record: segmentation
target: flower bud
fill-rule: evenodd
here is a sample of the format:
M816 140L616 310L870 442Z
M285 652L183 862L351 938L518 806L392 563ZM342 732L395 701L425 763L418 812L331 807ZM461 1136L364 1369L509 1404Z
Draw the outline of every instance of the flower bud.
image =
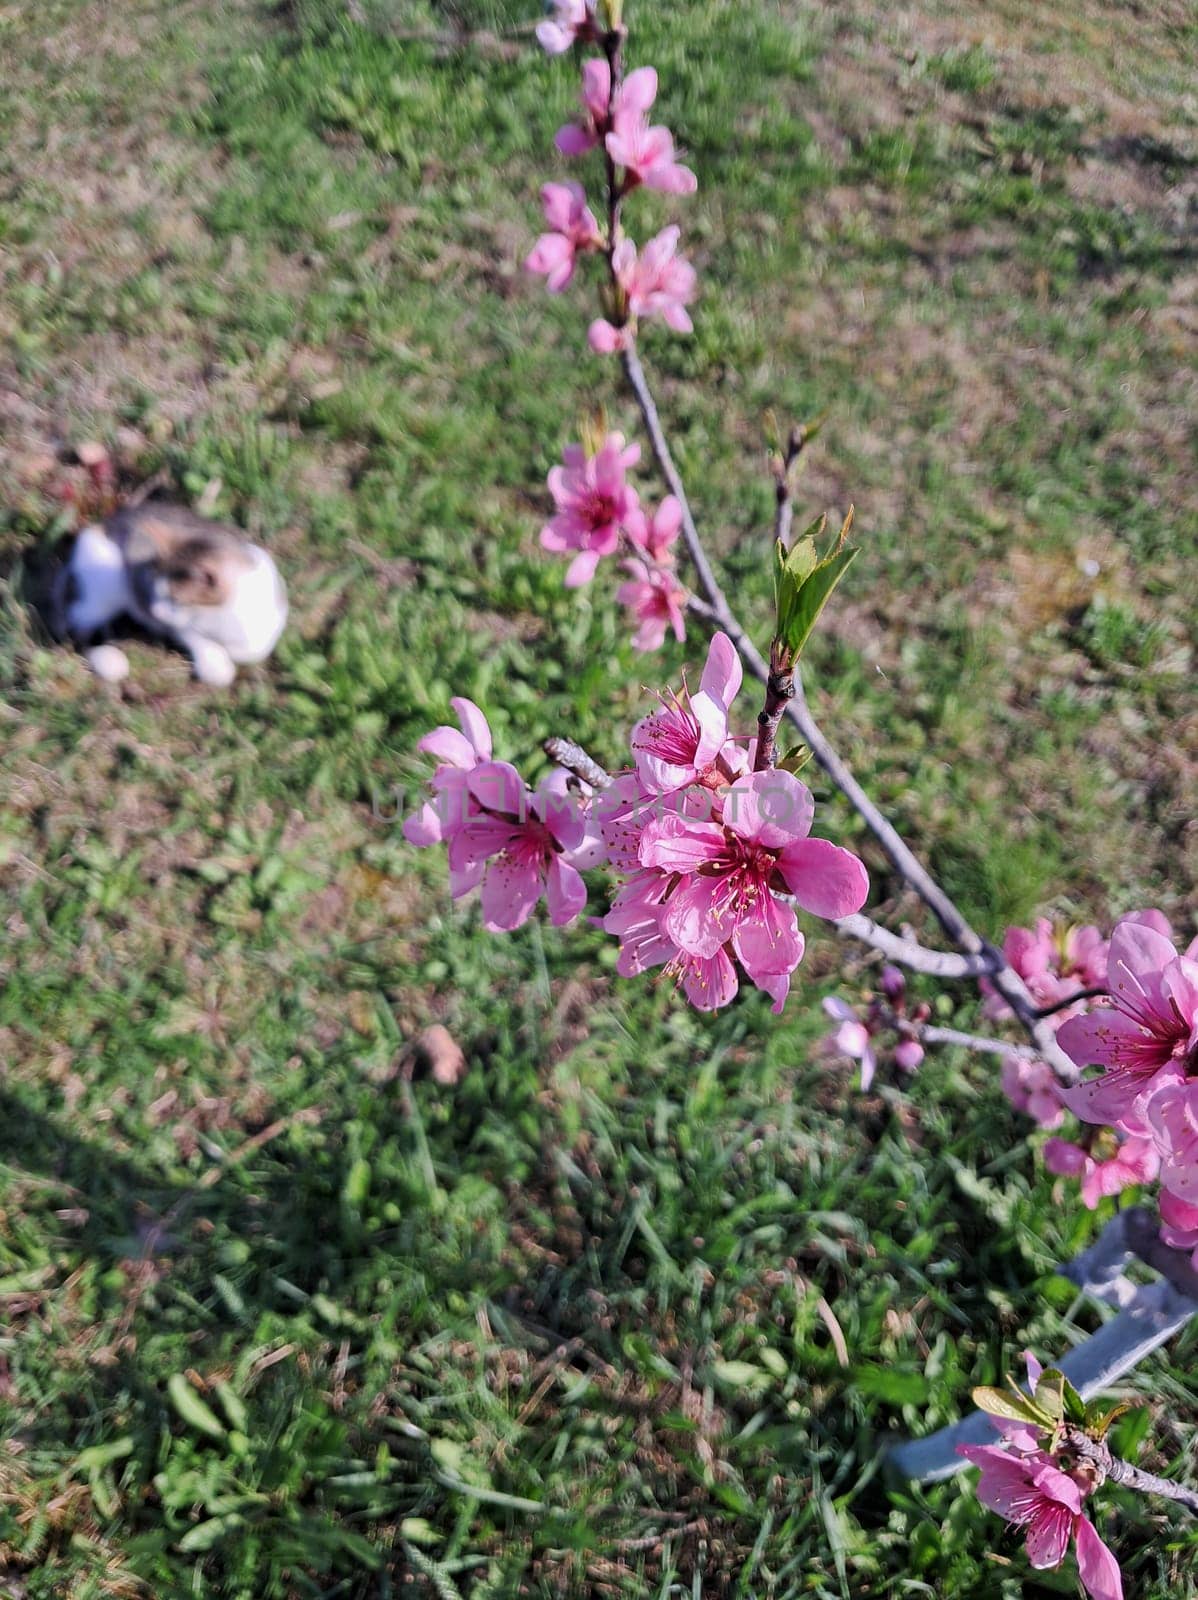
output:
M906 982L905 976L900 969L892 965L887 965L882 968L880 976L880 983L883 993L892 1004L896 1004L902 1000L905 994Z

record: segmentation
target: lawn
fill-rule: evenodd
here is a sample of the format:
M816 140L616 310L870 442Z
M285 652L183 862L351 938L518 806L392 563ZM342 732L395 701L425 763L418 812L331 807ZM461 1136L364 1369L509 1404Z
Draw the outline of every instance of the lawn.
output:
M1039 1575L962 1479L926 1490L887 1479L884 1446L952 1420L1027 1347L1063 1351L1102 1317L1052 1271L1101 1225L1042 1165L987 1062L948 1052L868 1095L820 1051L822 995L854 990L843 949L813 924L801 982L780 1021L756 991L713 1018L689 1011L669 987L617 979L613 941L586 927L491 938L449 897L443 858L406 847L396 822L427 766L413 746L465 694L488 710L500 752L535 777L547 735L567 732L616 765L647 692L702 659L703 639L638 658L604 587L578 594L538 547L546 471L597 401L631 434L635 413L582 340L582 300L552 300L520 270L575 80L519 30L536 4L409 0L21 0L0 7L0 887L0 1595L13 1600L579 1596L944 1596L972 1600L1075 1594L1071 1571ZM828 418L800 483L810 511L855 509L864 552L830 609L807 674L814 707L860 776L975 921L992 934L1039 911L1099 922L1152 903L1192 934L1198 870L1198 714L1192 692L1198 31L1187 4L956 0L897 10L877 0L628 0L638 56L660 67L663 109L701 179L685 230L703 285L692 339L645 335L682 467L735 604L764 642L769 623L767 416ZM130 487L150 477L244 526L274 552L290 583L294 618L275 659L222 696L189 681L184 658L137 643L130 682L112 692L44 631L32 602L86 479L71 450L104 441ZM1117 1446L1152 1470L1192 1475L1198 1436L1197 1332L1139 1370ZM1198 1596L1193 1521L1111 1491L1105 1521L1135 1600ZM856 820L813 779L831 831L868 860L875 916L922 923ZM411 1041L438 1022L464 1051L458 1082L423 1073ZM946 1021L976 1022L976 996L921 988Z

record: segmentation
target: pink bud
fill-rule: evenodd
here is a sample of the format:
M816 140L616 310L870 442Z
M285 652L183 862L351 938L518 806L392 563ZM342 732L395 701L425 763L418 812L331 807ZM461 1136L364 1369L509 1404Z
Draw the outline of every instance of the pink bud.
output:
M924 1049L918 1041L912 1038L905 1038L900 1041L894 1050L894 1059L899 1068L905 1072L912 1073L917 1070L924 1058Z
M882 968L880 976L880 982L882 990L888 1000L893 1004L899 1002L905 994L906 982L905 976L900 969L892 965L887 965Z

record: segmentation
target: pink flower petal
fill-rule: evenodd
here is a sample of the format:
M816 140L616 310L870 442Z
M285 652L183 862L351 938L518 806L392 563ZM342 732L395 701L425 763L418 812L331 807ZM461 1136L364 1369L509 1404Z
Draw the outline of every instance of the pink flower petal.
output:
M723 829L715 823L694 820L673 814L667 814L649 823L643 832L639 853L641 865L669 872L691 873L707 862L717 860L725 847Z
M488 811L499 812L522 819L527 815L528 795L523 779L511 764L498 760L477 765L469 775L468 784L471 795Z
M779 858L779 868L788 888L803 908L818 916L835 919L855 913L864 904L869 892L869 878L863 863L849 851L820 838L808 838L788 846Z
M724 632L716 632L712 637L700 683L700 691L710 696L726 708L730 706L740 689L743 677L743 669L740 657L731 639Z
M478 760L485 762L492 758L492 736L485 716L474 702L464 697L454 697L449 703L458 716L464 735L470 743Z
M799 842L806 841L814 816L814 801L805 784L792 774L781 770L768 770L750 774L737 780L729 789L725 799L724 822L737 835L771 850L785 850Z
M1053 1501L1045 1501L1028 1524L1026 1542L1029 1564L1035 1569L1049 1569L1058 1567L1063 1562L1077 1517L1068 1507Z
M605 319L595 319L588 328L588 342L592 350L600 354L611 354L628 347L631 337L627 328L618 328Z
M559 128L555 136L554 145L560 153L569 157L582 155L597 147L600 141L598 133L593 128L585 128L576 123L568 123Z
M1080 1067L1094 1064L1111 1065L1119 1062L1123 1045L1143 1039L1143 1031L1136 1022L1121 1011L1109 1008L1098 1008L1090 1013L1072 1018L1061 1027L1057 1036L1062 1048Z
M461 731L445 726L441 726L432 730L417 742L417 750L430 755L455 767L470 768L476 764L476 752L467 737Z
M801 960L804 952L804 940L797 928L797 922L793 908L778 901L774 896L767 894L758 902L757 914L743 916L737 925L732 941L735 952L750 979L761 987L762 976L792 973Z
M683 883L669 900L662 925L663 931L678 947L689 955L711 959L728 939L731 927L720 920L716 902L722 891L719 879L696 875Z
M443 835L440 815L434 805L426 802L415 812L406 817L402 825L402 832L407 841L417 847L424 848L440 842Z
M738 980L733 962L721 948L710 960L692 957L687 958L680 974L684 991L690 1003L700 1010L716 1010L730 1003L738 993Z
M654 102L658 91L658 74L652 66L646 66L635 70L627 76L619 92L618 114L642 114L648 111Z
M1080 1516L1075 1529L1078 1572L1082 1583L1093 1600L1123 1600L1123 1589L1121 1573L1117 1560L1087 1517Z
M958 1446L957 1453L979 1467L982 1473L976 1490L982 1503L1016 1526L1026 1525L1035 1516L1040 1503L1028 1469L1023 1460L999 1446Z
M1115 928L1111 937L1108 961L1108 987L1113 1000L1133 1008L1140 1006L1145 993L1145 979L1151 987L1153 977L1176 960L1176 951L1168 938L1143 922L1123 920Z
M556 926L563 926L574 920L586 905L586 891L584 883L577 869L566 862L561 857L555 856L550 860L548 871L547 896L551 922Z
M481 893L481 904L484 927L490 932L512 931L527 921L540 897L542 886L541 875L532 864L503 855L498 857L488 866Z
M1079 1176L1091 1162L1085 1150L1075 1144L1059 1138L1051 1138L1046 1141L1042 1151L1045 1164L1048 1170L1056 1176Z
M595 547L578 553L571 562L566 572L564 583L566 588L582 587L593 579L603 552Z

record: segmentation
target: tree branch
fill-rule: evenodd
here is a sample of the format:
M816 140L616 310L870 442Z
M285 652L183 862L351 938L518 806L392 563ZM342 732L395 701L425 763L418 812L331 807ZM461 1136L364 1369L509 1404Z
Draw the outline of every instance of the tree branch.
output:
M611 786L613 780L611 774L589 755L585 749L574 741L564 737L554 736L544 741L542 748L554 763L573 773L596 790L605 790Z
M1104 1392L1182 1329L1198 1312L1198 1302L1161 1278L1150 1285L1139 1286L1119 1313L1054 1364L1065 1374L1084 1399L1091 1399ZM907 1477L925 1482L947 1478L965 1469L968 1463L957 1454L957 1445L994 1443L996 1428L988 1414L977 1410L959 1422L922 1439L908 1441L890 1453L893 1467Z
M794 697L788 700L784 713L799 731L821 768L862 818L898 874L928 906L950 938L968 955L984 955L992 959L991 982L1021 1023L1039 1053L1064 1083L1077 1082L1081 1071L1062 1051L1051 1028L1040 1018L1025 985L997 950L981 938L861 787L811 715L797 670L793 679ZM732 612L699 537L681 476L674 461L635 345L622 352L622 367L638 404L655 458L670 490L680 503L684 541L706 602L691 608L730 636L747 667L764 683L769 684L770 668Z
M982 1053L1023 1060L1036 1060L1036 1053L1032 1048L989 1036L977 1035L955 1029L907 1021L906 1026L913 1029L917 1037L925 1043L955 1046Z
M1065 1439L1068 1447L1073 1453L1096 1466L1106 1480L1140 1493L1153 1494L1180 1504L1194 1514L1198 1514L1198 1493L1174 1481L1149 1472L1112 1455L1107 1442L1091 1439L1081 1428L1069 1427L1065 1429Z
M796 465L808 441L819 428L818 420L814 425L800 424L791 429L784 454L775 457L775 497L776 503L775 538L785 546L789 545L793 516L792 476Z
M991 955L964 955L930 949L914 939L891 932L860 912L837 920L832 925L841 936L856 940L867 945L913 971L950 979L973 978L990 975L994 969L994 961Z
M1037 1008L1037 1016L1044 1018L1055 1014L1083 1000L1107 997L1108 989L1099 986L1080 990L1053 1003Z
M764 707L758 716L758 732L754 771L770 770L776 765L776 741L778 729L790 701L796 693L794 662L775 640L772 646Z

